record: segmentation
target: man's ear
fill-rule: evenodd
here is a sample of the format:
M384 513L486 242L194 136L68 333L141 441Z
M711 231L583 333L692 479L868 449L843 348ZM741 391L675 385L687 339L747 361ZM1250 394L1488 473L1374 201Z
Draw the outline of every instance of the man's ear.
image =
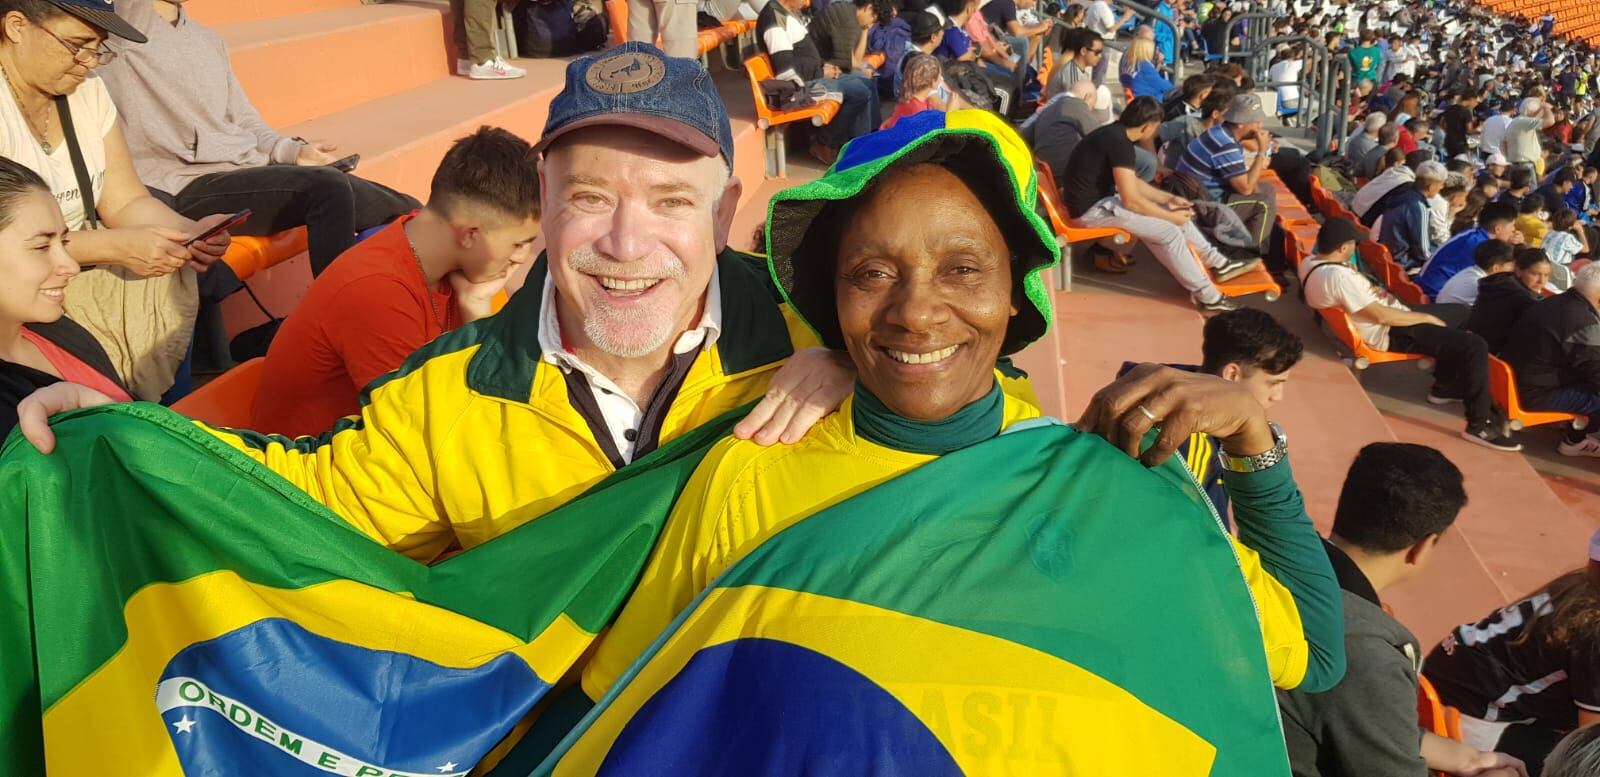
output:
M1427 535L1416 542L1406 551L1405 558L1406 563L1411 566L1418 566L1427 560L1436 547L1441 535L1436 533Z
M742 183L738 177L730 174L726 185L716 205L714 215L714 227L715 247L719 253L727 247L729 235L735 214L742 192Z
M1243 379L1244 375L1243 369L1236 363L1229 363L1223 366L1218 376L1231 382L1237 382Z

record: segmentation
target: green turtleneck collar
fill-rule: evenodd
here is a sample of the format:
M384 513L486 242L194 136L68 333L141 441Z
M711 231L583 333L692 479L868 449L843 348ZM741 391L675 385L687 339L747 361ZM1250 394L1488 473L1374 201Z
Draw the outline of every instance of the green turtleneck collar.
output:
M1004 395L997 380L986 395L945 418L937 421L915 421L895 414L858 381L856 385L852 417L857 434L874 443L904 452L932 455L943 455L992 438L1000 432L1004 415Z

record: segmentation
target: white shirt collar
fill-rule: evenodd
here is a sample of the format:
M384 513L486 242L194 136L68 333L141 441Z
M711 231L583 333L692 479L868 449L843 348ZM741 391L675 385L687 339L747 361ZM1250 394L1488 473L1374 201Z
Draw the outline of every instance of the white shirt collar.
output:
M585 376L587 386L599 410L616 450L625 462L633 461L640 424L645 410L612 380L566 349L561 336L553 281L547 276L542 293L542 304L538 335L543 360L567 372L576 370ZM701 319L696 327L681 334L674 345L673 352L681 356L697 349L710 349L720 337L722 310L718 270L714 265Z

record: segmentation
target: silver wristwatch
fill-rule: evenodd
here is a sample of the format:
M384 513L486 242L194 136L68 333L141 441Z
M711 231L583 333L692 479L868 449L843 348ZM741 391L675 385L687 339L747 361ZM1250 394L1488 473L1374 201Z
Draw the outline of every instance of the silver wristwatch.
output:
M1237 456L1229 454L1219 446L1216 457L1223 470L1238 473L1248 473L1257 472L1270 468L1287 458L1287 436L1276 423L1269 421L1268 425L1275 440L1273 447L1266 451L1252 456Z

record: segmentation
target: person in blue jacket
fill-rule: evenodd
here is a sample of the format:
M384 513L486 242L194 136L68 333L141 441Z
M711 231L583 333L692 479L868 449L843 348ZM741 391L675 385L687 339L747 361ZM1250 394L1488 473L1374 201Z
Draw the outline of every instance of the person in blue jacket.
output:
M1474 263L1473 256L1477 245L1489 239L1499 239L1515 245L1522 244L1521 234L1515 229L1516 209L1507 204L1498 202L1487 204L1479 215L1477 228L1459 233L1441 245L1424 266L1416 282L1430 298L1437 296L1445 283L1457 273Z
M1131 90L1135 97L1151 97L1159 101L1163 99L1174 87L1173 83L1162 76L1154 61L1155 45L1151 39L1135 38L1130 45L1124 57L1120 70L1120 80L1123 87Z
M1443 163L1430 160L1417 165L1414 182L1402 184L1380 198L1375 208L1380 215L1378 235L1379 242L1386 246L1395 260L1407 268L1422 267L1428 261L1432 246L1429 229L1430 199L1441 191L1448 173Z
M876 71L874 79L880 98L893 100L894 96L895 77L899 70L900 61L911 47L911 29L909 23L897 15L893 4L887 0L854 0L858 8L867 7L872 17L872 24L867 30L867 53L884 52L886 59L884 65Z

